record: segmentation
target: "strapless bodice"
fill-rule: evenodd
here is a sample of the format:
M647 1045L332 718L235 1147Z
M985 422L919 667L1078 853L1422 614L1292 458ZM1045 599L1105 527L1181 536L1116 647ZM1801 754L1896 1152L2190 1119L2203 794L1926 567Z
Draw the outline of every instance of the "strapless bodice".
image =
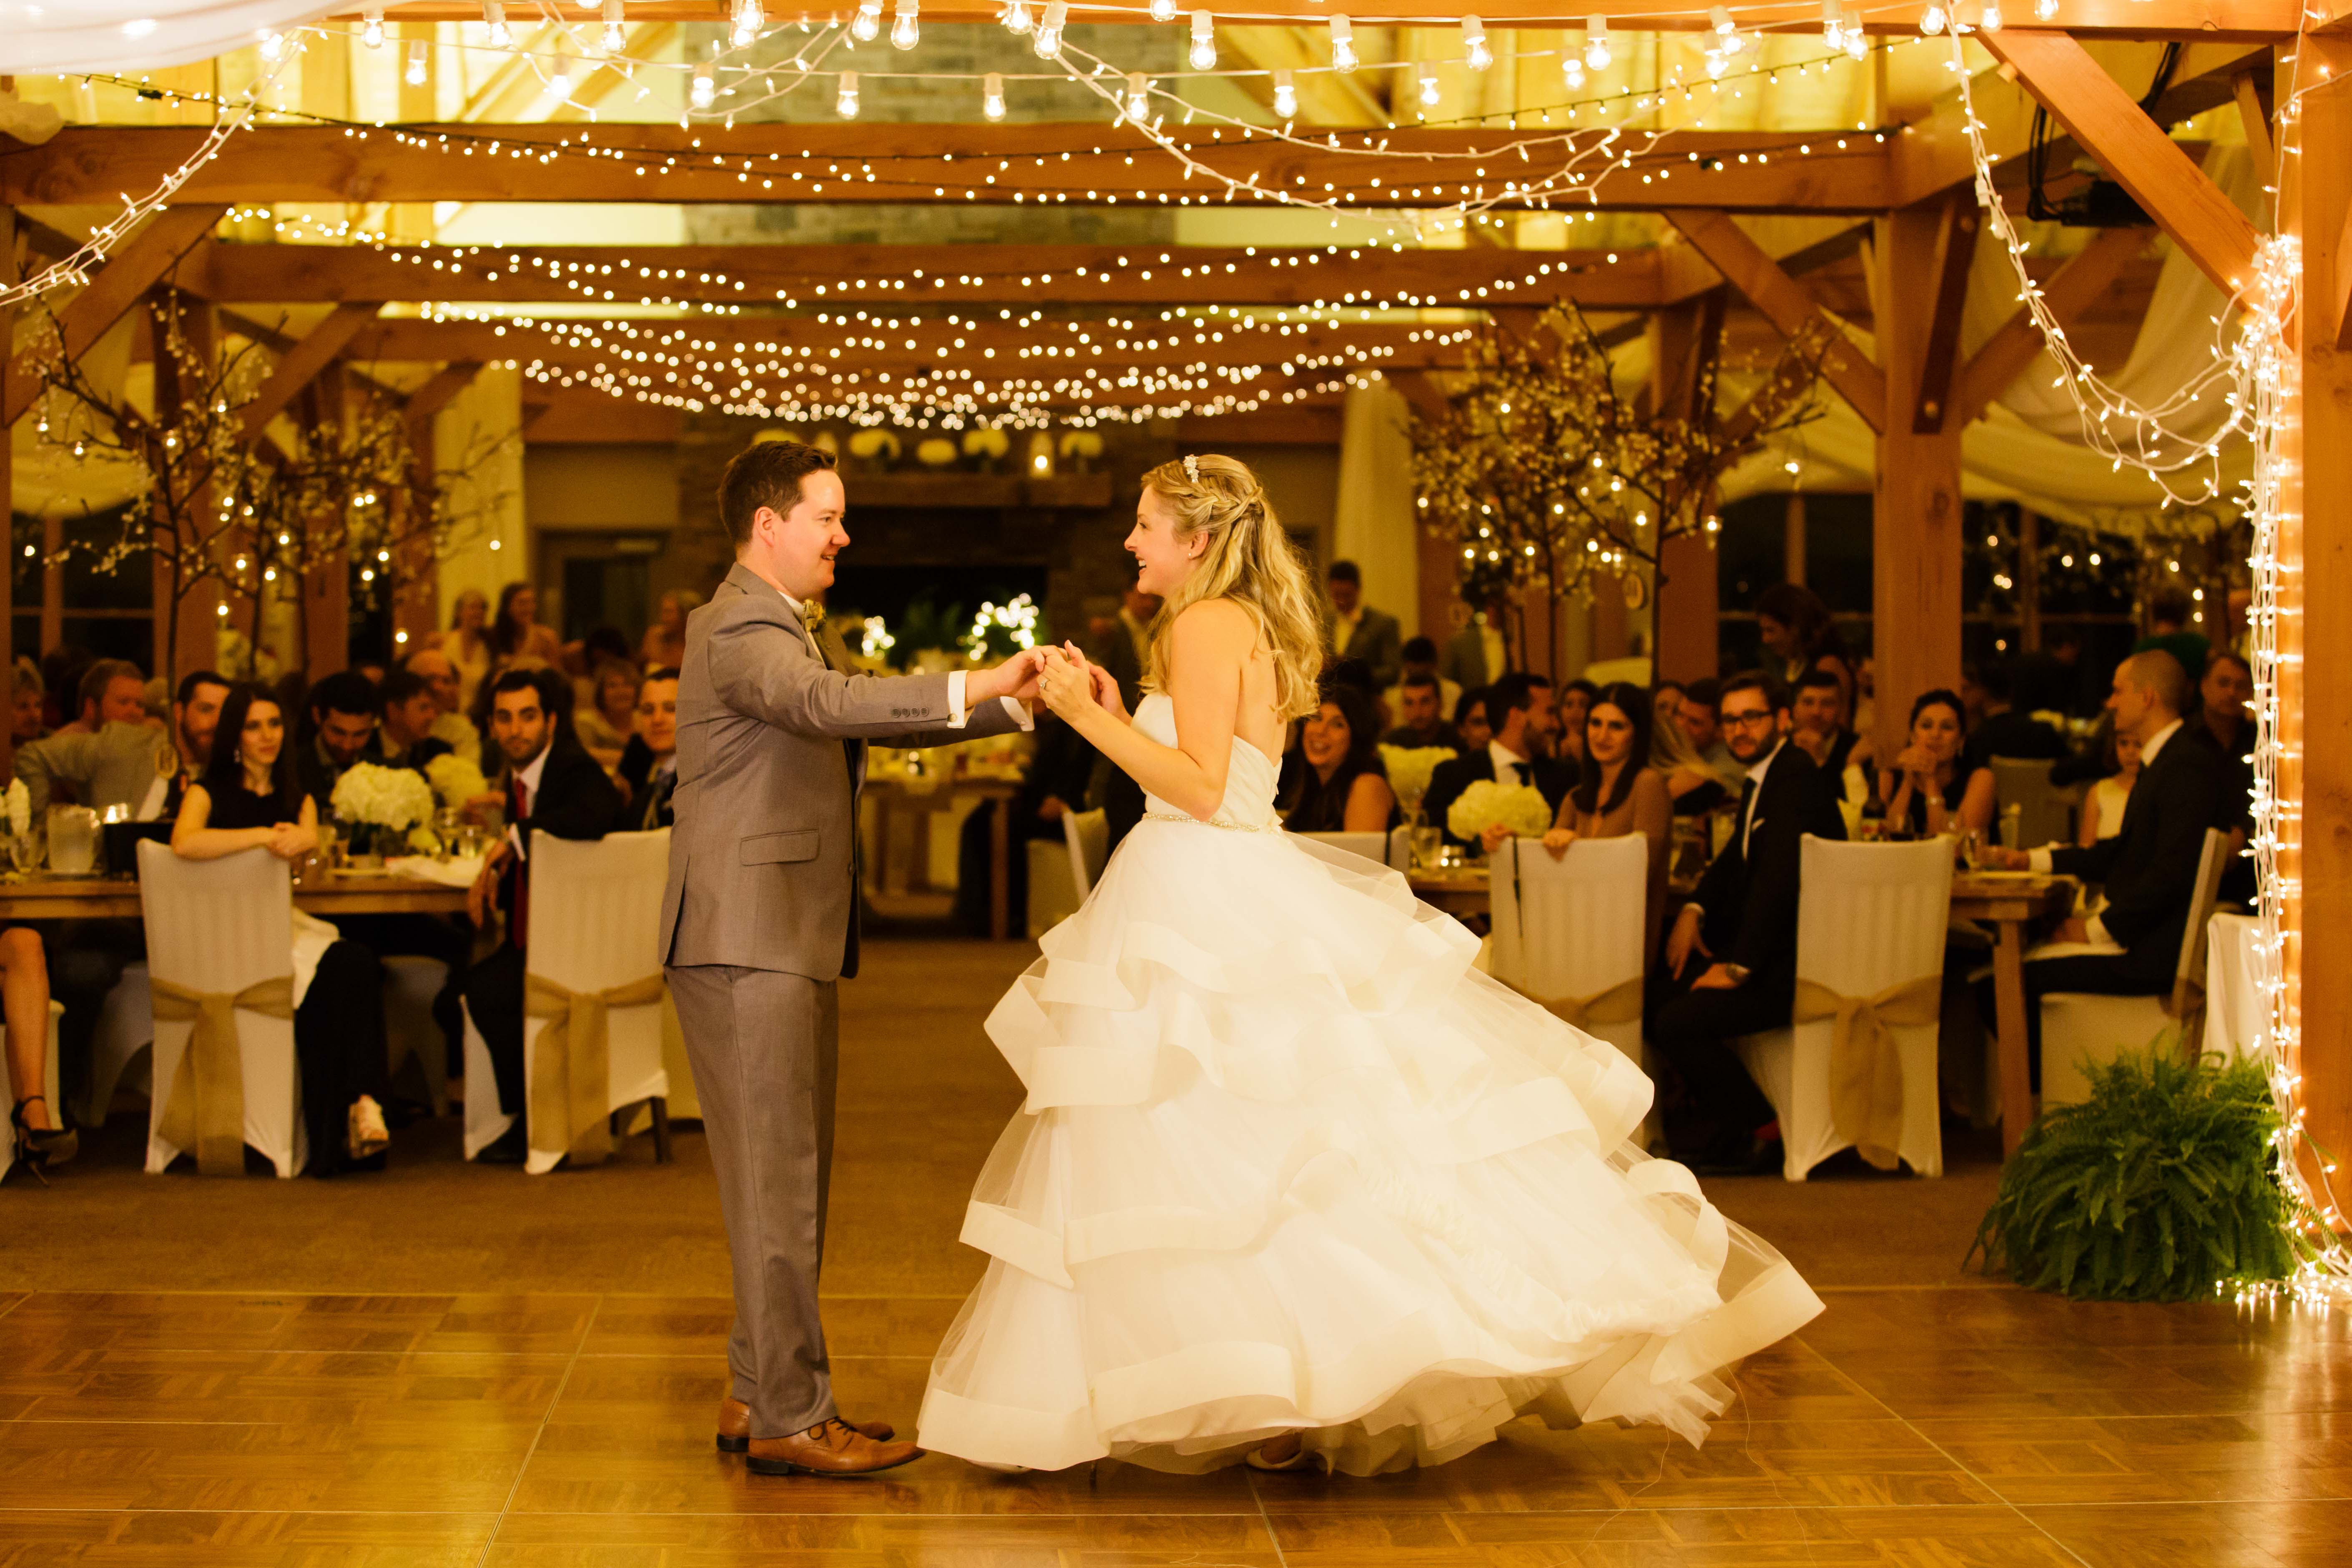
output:
M1277 763L1245 740L1234 736L1224 797L1213 819L1214 826L1263 831L1280 826L1274 807L1278 774ZM1171 698L1155 692L1142 698L1134 718L1135 728L1154 741L1171 747L1178 743ZM1146 792L1148 814L1161 817L1186 817L1179 808Z

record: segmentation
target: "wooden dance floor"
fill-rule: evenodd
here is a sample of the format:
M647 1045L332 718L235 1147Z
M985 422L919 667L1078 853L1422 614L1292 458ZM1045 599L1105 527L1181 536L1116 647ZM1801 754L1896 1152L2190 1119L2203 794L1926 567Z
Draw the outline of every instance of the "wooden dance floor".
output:
M140 1176L135 1139L114 1127L47 1192L17 1178L0 1190L0 1563L639 1565L1147 1564L1542 1568L1579 1564L2343 1564L2352 1552L2352 1358L2339 1318L2200 1307L2085 1307L1976 1281L1958 1269L1965 1226L1916 1280L1879 1278L1839 1249L1948 1201L1916 1184L1864 1179L1724 1189L1727 1208L1792 1215L1777 1239L1825 1286L1826 1315L1738 1372L1739 1400L1701 1451L1654 1431L1509 1429L1503 1441L1445 1468L1367 1481L1242 1471L1182 1479L1115 1465L1054 1476L999 1477L938 1457L866 1482L753 1479L709 1445L728 1321L722 1245L698 1136L661 1170L638 1148L601 1171L541 1178L457 1165L446 1125L405 1136L383 1177L328 1184ZM883 943L845 994L844 1110L827 1310L845 1411L912 1426L930 1352L980 1265L953 1242L963 1191L1017 1095L978 1026L1017 958L982 945Z

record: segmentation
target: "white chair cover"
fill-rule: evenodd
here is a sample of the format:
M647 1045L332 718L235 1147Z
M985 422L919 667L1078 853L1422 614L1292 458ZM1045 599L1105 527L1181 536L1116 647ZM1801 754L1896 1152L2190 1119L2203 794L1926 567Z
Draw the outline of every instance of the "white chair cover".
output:
M2080 1103L2089 1098L2091 1088L2086 1066L2112 1062L2120 1052L2146 1053L2184 1022L2171 1009L2185 987L2201 984L2206 977L2207 922L2213 913L2219 885L2229 858L2228 837L2219 830L2208 830L2178 963L2173 995L2116 995L2049 992L2041 1000L2042 1108ZM2091 951L2074 944L2052 944L2051 954Z
M2255 916L2216 912L2208 924L2207 994L2203 1051L2231 1061L2253 1054L2262 1039L2268 1010L2260 989L2256 945L2261 936L2262 923Z
M1950 839L1938 837L1912 843L1842 843L1806 835L1801 844L1797 973L1841 996L1871 997L1926 976L1942 976L1954 852ZM1833 1019L1822 1018L1747 1037L1734 1045L1758 1085L1776 1110L1783 1141L1785 1178L1794 1183L1851 1142L1838 1137L1832 1114L1830 1077ZM1937 1024L1889 1026L1901 1062L1904 1104L1898 1155L1918 1175L1942 1174Z
M1387 865L1390 834L1377 831L1360 832L1329 831L1299 833L1295 837L1313 840L1347 853L1358 856L1383 867Z
M261 981L294 973L292 889L288 864L258 847L205 863L183 860L164 844L150 840L139 844L140 887L151 976L201 994L237 993ZM292 1022L239 1009L234 1016L241 1055L245 1142L270 1160L280 1178L297 1175L307 1157ZM194 1027L192 1021L153 1018L148 1173L162 1173L183 1151L159 1134L175 1070Z
M1072 876L1077 900L1082 903L1099 878L1109 855L1107 812L1101 809L1066 814L1063 819Z
M1493 945L1489 971L1494 978L1538 1001L1597 996L1643 976L1648 856L1646 835L1637 833L1610 839L1578 839L1558 862L1534 839L1507 839L1489 857ZM1639 1014L1622 1022L1586 1024L1585 1032L1614 1046L1637 1066L1644 1065Z
M54 1123L64 1126L67 1113L62 1103L58 1058L58 1022L63 1013L63 1006L53 1000L49 1005L41 1093ZM4 1179L15 1161L16 1145L13 1123L0 1124L0 1179ZM6 1042L5 1026L0 1026L0 1053L5 1053Z
M1025 932L1033 941L1077 910L1080 901L1075 891L1072 858L1066 845L1066 828L1065 842L1059 846L1049 839L1032 839L1024 846L1028 869Z
M444 1113L447 1104L446 1041L431 1013L432 1002L446 980L447 965L442 961L420 955L396 954L383 958L385 1020L388 1047L388 1069L395 1072L411 1055L416 1058L435 1116Z
M659 920L667 873L669 829L612 835L596 841L571 841L537 831L531 840L530 930L526 971L573 992L602 992L660 973ZM613 1007L608 1014L609 1110L667 1094L661 1005ZM467 1012L465 1155L469 1160L508 1130L514 1119L501 1111L488 1051ZM526 1103L533 1070L533 1044L548 1020L525 1015L522 1030ZM524 1165L530 1174L553 1171L562 1153L531 1149Z
M126 1086L138 1093L149 1090L148 1054L154 1035L148 965L144 961L127 963L117 984L106 994L94 1026L89 1073L76 1117L80 1125L93 1128L103 1124L118 1089Z

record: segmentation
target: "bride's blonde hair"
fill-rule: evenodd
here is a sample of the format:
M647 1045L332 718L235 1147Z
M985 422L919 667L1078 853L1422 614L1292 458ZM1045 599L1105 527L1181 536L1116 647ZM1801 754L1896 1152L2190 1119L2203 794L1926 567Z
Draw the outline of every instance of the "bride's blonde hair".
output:
M1257 622L1276 664L1277 716L1284 721L1317 710L1323 640L1321 614L1309 578L1259 481L1245 464L1225 456L1202 455L1161 464L1144 474L1142 483L1167 501L1177 517L1176 536L1181 541L1206 534L1207 547L1181 585L1167 598L1154 623L1144 685L1154 690L1165 688L1170 629L1186 607L1221 597L1241 605Z

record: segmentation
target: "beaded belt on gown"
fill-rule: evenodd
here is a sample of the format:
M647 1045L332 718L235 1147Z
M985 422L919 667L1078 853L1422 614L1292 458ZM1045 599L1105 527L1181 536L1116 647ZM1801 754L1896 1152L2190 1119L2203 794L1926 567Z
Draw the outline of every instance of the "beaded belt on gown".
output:
M1266 833L1284 831L1278 819L1257 825L1245 824L1221 814L1210 819L1203 820L1184 813L1147 810L1144 814L1145 819L1175 822L1236 831Z

